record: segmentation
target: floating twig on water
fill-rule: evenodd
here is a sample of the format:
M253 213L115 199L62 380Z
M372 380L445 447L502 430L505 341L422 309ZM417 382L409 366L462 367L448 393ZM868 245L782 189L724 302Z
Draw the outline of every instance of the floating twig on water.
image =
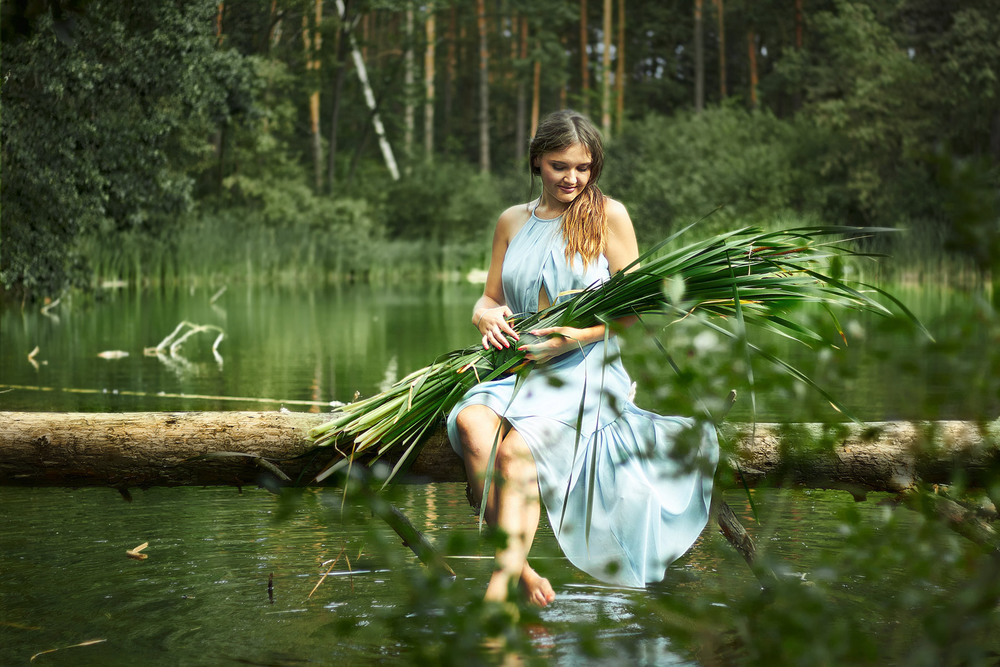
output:
M144 560L148 558L148 555L140 552L145 549L149 546L149 542L145 542L140 545L132 549L126 551L127 556L134 559L139 560Z
M29 662L33 662L38 657L42 655L55 652L61 650L71 648L88 646L108 641L105 639L92 639L76 644L68 646L45 650L35 654L29 659Z

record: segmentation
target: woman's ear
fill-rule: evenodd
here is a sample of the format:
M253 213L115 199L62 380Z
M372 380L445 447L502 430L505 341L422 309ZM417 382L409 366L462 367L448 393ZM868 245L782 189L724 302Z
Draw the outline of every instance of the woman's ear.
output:
M536 174L540 173L540 168L537 157L531 161L530 165L532 173Z

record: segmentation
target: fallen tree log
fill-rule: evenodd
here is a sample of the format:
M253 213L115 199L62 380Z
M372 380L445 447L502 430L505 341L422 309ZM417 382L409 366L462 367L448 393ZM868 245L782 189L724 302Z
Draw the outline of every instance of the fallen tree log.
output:
M275 478L275 467L294 481L305 484L337 454L329 447L316 451L307 439L308 430L328 419L327 415L285 412L56 413L0 412L0 484L42 486L107 486L121 488L185 485L249 485ZM750 486L798 484L821 488L842 488L860 496L870 490L899 492L919 482L950 483L957 472L973 483L1000 472L1000 420L987 423L954 421L847 424L723 424L724 458L717 480L720 486L746 483ZM430 436L410 470L411 481L465 481L464 469L441 428Z

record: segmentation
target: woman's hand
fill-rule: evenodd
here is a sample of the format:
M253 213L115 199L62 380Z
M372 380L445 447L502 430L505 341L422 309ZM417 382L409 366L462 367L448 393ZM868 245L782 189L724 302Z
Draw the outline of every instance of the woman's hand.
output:
M586 331L571 327L547 327L533 330L529 333L537 339L518 348L518 349L526 352L526 358L537 363L544 363L573 349L577 349L589 341L584 340Z
M507 336L516 340L520 340L518 335L507 320L514 314L506 305L481 309L476 317L475 323L483 337L483 348L487 349L492 346L498 349L510 348L510 342Z

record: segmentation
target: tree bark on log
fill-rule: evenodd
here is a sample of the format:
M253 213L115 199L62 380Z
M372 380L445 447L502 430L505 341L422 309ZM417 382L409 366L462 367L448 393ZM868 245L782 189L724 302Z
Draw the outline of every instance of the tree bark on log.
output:
M307 438L309 429L326 421L329 415L287 412L54 413L0 412L0 484L40 486L107 486L119 488L188 485L250 485L276 478L275 467L295 482L305 484L337 454L331 447L316 451ZM1000 469L1000 422L985 423L954 421L822 425L814 424L724 424L721 428L724 456L716 479L719 486L804 485L816 488L842 488L861 498L869 491L901 492L918 483L950 483L958 472L973 486ZM408 474L412 481L465 481L464 467L452 450L442 427L430 435Z

